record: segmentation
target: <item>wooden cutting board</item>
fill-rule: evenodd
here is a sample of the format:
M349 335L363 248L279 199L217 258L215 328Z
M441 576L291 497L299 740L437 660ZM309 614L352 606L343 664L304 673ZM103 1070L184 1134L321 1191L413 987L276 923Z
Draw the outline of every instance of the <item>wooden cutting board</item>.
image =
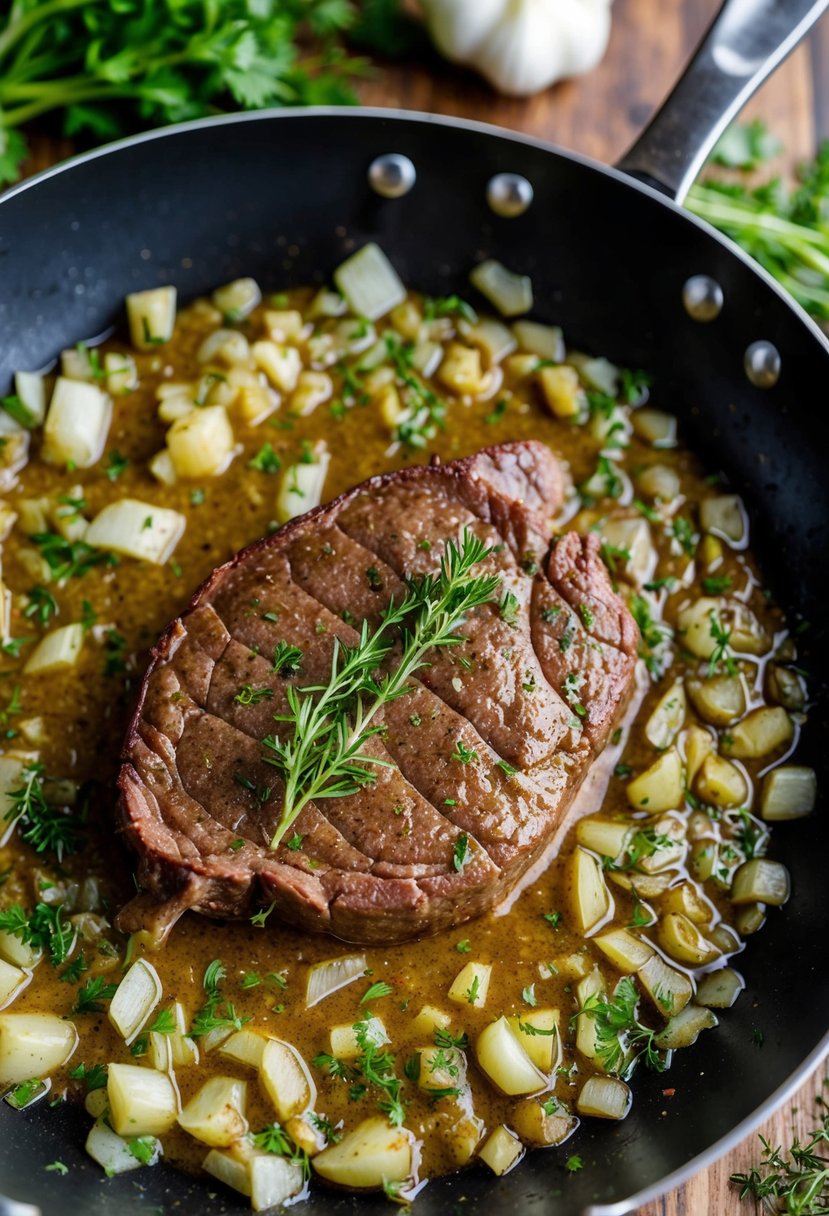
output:
M435 55L381 69L360 87L364 103L471 117L526 132L612 164L625 150L673 84L718 6L716 0L615 0L612 41L604 61L593 73L526 100L499 98L472 74L449 66ZM787 171L814 151L818 138L829 138L829 18L824 18L809 40L794 53L745 111L747 116L762 116L786 147L775 170ZM640 1209L639 1216L730 1216L741 1211L753 1216L752 1204L741 1204L728 1178L732 1172L747 1170L759 1157L757 1136L753 1133L736 1149L667 1196ZM815 1099L824 1091L825 1063L790 1103L758 1129L774 1144L790 1144L793 1133L804 1139L819 1120ZM34 137L27 174L72 154L71 142ZM762 1048L758 1048L757 1066L762 1069ZM670 1098L665 1099L669 1118Z

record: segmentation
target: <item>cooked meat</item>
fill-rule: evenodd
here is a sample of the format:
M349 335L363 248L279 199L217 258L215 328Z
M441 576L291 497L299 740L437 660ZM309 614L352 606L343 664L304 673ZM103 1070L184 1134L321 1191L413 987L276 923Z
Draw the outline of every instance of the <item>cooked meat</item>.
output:
M516 442L443 466L416 467L370 480L249 547L215 572L157 644L129 733L120 781L123 830L139 856L140 893L119 915L126 931L146 927L161 936L188 907L214 917L248 917L260 906L274 905L273 917L355 942L396 941L437 931L480 914L500 901L540 856L627 700L634 671L638 630L610 584L594 537L569 533L552 542L550 521L563 501L567 477L546 446ZM493 549L480 570L501 575L501 588L492 601L471 611L461 629L463 643L434 651L405 694L382 711L382 731L365 745L390 764L373 768L376 780L356 794L309 803L275 851L268 845L280 820L283 788L278 770L266 762L262 738L291 728L277 719L287 710L286 688L327 683L335 638L354 645L363 619L374 626L392 597L399 601L406 577L434 571L447 542L469 528ZM301 671L274 673L273 648L283 641L302 650ZM245 686L268 692L246 704Z

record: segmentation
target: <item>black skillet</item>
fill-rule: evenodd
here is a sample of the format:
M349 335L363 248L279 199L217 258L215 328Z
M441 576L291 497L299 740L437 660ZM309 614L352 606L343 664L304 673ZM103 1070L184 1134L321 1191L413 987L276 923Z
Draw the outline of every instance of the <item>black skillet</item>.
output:
M434 295L466 290L467 271L491 254L534 279L537 317L562 324L571 344L653 372L658 401L681 416L690 444L744 496L754 521L754 543L775 594L795 619L812 622L803 642L817 700L798 756L817 767L821 791L829 778L818 740L826 717L826 528L829 521L829 342L771 280L730 244L675 206L725 123L828 5L829 0L729 0L669 102L616 171L483 125L426 116L351 110L282 112L233 117L154 132L81 157L9 192L0 204L0 393L15 369L43 366L65 346L111 327L128 291L174 281L185 300L239 275L252 274L268 287L324 281L348 250L371 238L380 241L407 282ZM749 990L692 1050L678 1053L669 1075L638 1074L633 1111L622 1124L584 1124L566 1152L536 1152L502 1180L480 1169L429 1184L417 1202L421 1215L521 1212L522 1216L622 1216L702 1168L740 1139L800 1084L829 1045L829 989L825 929L829 830L820 809L812 818L777 828L774 849L793 872L793 897L739 960ZM20 1115L0 1103L0 1185L16 1202L0 1202L0 1216L89 1216L145 1212L242 1213L244 1203L162 1165L106 1182L82 1150L88 1119L79 1111L41 1106ZM390 1210L385 1200L320 1192L300 1210L310 1216ZM523 193L486 188L501 173L517 174L531 184L535 199L519 216L502 214ZM394 165L368 166L389 152L410 158L417 184L394 199ZM584 1157L584 1170L568 1176L562 1162L571 1150ZM66 1177L44 1170L56 1158L70 1167Z

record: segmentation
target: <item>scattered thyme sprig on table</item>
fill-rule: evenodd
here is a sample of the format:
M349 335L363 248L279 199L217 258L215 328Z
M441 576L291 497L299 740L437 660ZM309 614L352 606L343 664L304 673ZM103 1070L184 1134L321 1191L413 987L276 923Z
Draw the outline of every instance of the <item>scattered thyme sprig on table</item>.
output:
M824 1100L818 1096L817 1103L824 1111L820 1126L813 1130L804 1145L795 1137L786 1153L781 1146L775 1147L763 1136L758 1136L763 1148L761 1162L746 1173L735 1173L730 1176L731 1182L740 1188L739 1195L741 1200L750 1197L762 1205L763 1211L791 1216L826 1216L829 1211L829 1156L826 1149L829 1144L829 1117Z
M391 762L363 751L365 743L382 729L374 721L384 706L408 692L410 677L427 663L428 651L460 642L456 631L471 610L491 600L500 583L499 576L472 573L491 552L470 530L465 530L459 544L448 541L437 572L407 581L407 595L397 604L392 601L384 612L379 626L373 633L366 622L362 623L359 642L353 647L336 640L328 684L286 689L290 712L275 719L293 726L285 737L269 736L263 740L267 762L278 768L285 782L283 810L270 847L276 848L304 808L313 799L350 796L375 780L374 768ZM401 654L393 669L381 675L377 671L400 638Z

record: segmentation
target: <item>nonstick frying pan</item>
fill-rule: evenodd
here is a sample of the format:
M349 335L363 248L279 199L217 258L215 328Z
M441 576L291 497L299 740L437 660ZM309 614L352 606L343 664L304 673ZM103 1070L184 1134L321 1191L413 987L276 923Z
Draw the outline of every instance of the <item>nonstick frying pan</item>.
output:
M673 95L618 169L609 169L532 140L468 122L378 110L309 110L228 117L149 133L78 158L12 190L0 202L0 392L16 368L44 366L64 347L114 325L126 292L172 281L185 300L244 273L272 288L324 280L349 250L371 238L382 244L407 282L436 296L465 290L469 267L490 254L533 278L538 317L563 324L569 343L653 373L659 403L680 414L688 438L713 472L722 469L750 507L756 548L775 594L794 620L810 621L804 660L817 698L799 755L817 768L820 790L829 779L818 741L826 719L826 527L829 520L829 343L774 282L725 240L676 206L723 125L829 4L829 0L729 0ZM573 1143L586 1168L568 1176L556 1150L535 1153L502 1180L477 1170L429 1184L417 1202L421 1216L513 1212L528 1216L620 1216L678 1183L735 1143L796 1088L829 1045L829 987L825 927L829 831L821 813L775 831L775 852L792 871L794 896L740 959L749 989L713 1033L676 1058L669 1076L639 1074L633 1111L621 1125L584 1124ZM241 1203L163 1165L106 1182L82 1149L88 1120L80 1110L39 1106L23 1114L0 1107L0 1185L13 1200L0 1201L1 1216L243 1212ZM385 1200L320 1192L301 1210L309 1216L389 1210ZM391 152L409 159L417 174L414 186L383 160L368 180L368 167ZM66 1177L44 1171L56 1157L70 1166ZM533 191L499 178L504 173L522 177Z

